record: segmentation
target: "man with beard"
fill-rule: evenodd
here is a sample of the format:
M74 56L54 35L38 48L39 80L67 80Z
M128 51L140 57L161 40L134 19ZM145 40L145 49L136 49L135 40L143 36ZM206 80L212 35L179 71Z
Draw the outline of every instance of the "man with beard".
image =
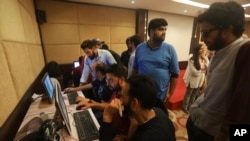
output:
M126 80L127 76L127 70L120 64L113 64L109 66L107 66L106 73L106 80L107 86L111 89L112 93L111 97L110 97L109 101L105 102L101 102L95 101L92 99L87 98L83 98L77 97L77 107L80 107L80 109L85 110L89 108L91 108L101 110L103 111L106 106L107 105L108 105L111 100L116 98L120 98L121 94L121 84ZM114 133L117 134L125 136L130 136L130 133L131 135L133 131L131 129L129 132L130 121L129 117L125 115L127 114L124 112L124 116L122 117L119 116L119 114L115 115L113 119Z
M107 102L94 101L93 99L77 97L76 101L78 103L76 107L82 107L79 109L85 110L89 108L99 109L100 110L104 110L105 106L113 99L115 98L119 98L121 94L121 88L120 83L123 83L125 80L127 76L127 72L125 68L122 65L118 64L113 64L109 66L108 65L106 71L105 69L106 77L106 84L112 92L110 93L112 93L108 100L104 100ZM65 89L68 90L68 89L69 88Z
M138 73L139 74L145 74L153 78L156 84L157 92L157 98L163 101L171 97L175 90L179 74L179 66L177 57L176 52L173 46L165 42L164 41L168 23L165 19L161 18L155 18L157 19L153 19L149 22L148 29L148 34L150 39L147 41L138 45L136 51L134 61L133 71L132 74Z
M186 123L189 141L225 141L229 140L229 125L238 124L250 124L250 111L249 113L250 105L250 90L249 92L250 84L250 64L248 60L250 60L250 40L244 39L241 38L244 28L245 19L243 7L239 4L230 0L229 2L217 2L210 5L209 9L199 15L197 19L198 23L200 24L201 38L205 43L209 50L216 51L209 65L207 75L207 86L204 92L204 94L199 97L190 108L190 115Z
M120 99L113 99L109 105L105 108L103 116L103 122L99 130L100 134L99 141L109 141L113 140L112 124L114 117L118 113L121 106L124 105L129 112L131 116L135 119L138 124L138 126L135 131L133 135L128 139L124 139L130 141L175 141L175 130L173 125L171 121L167 116L162 110L158 108L154 108L154 104L156 100L156 91L155 87L153 80L149 76L143 75L134 75L129 78L121 84L122 88L122 91Z
M96 48L94 42L91 40L86 40L82 42L81 47L85 54L86 54L84 59L85 59L84 67L82 73L80 80L80 83L86 83L88 77L90 73L92 63L97 61L105 63L107 65L109 65L117 63L109 51L105 50L99 49ZM95 74L93 73L91 73L92 77L92 80L95 80Z

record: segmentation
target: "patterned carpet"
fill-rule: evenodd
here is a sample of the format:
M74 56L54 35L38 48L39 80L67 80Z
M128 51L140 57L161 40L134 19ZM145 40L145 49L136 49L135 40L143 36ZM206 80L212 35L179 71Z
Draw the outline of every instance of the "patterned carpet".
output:
M186 129L185 125L189 115L185 113L181 110L168 110L170 119L173 121L175 127L176 133L176 141L188 141L188 138Z

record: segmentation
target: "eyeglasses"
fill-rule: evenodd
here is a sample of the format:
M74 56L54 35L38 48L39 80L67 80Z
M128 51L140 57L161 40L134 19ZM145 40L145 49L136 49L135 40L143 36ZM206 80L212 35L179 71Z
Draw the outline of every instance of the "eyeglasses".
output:
M113 82L118 80L117 78L116 80L109 78L111 79L106 78L105 81L106 79L106 83L113 83Z
M216 27L206 30L201 31L201 36L205 38L208 37L211 32L218 29L219 28Z

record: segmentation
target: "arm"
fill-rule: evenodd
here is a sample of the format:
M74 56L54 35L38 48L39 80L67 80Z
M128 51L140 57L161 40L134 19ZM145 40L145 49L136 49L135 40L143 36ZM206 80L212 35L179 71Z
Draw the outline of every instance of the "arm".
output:
M173 47L172 49L172 53L171 51L172 56L172 60L169 68L170 76L170 80L169 84L170 82L169 87L167 93L165 97L165 100L167 100L167 99L172 97L173 94L177 84L179 75L179 70L180 72L179 65L177 55Z
M77 87L69 87L64 89L64 91L68 92L73 91L78 91L82 90L91 89L93 87L91 83L88 84L82 85L81 85Z
M115 99L111 101L111 103L106 106L103 114L103 123L101 123L101 126L99 130L100 135L99 138L100 141L112 141L113 139L113 135L114 133L112 131L112 121L114 114L115 114L120 110L118 110L121 105L121 103L119 99Z
M79 96L76 98L77 104L76 108L77 107L81 107L82 110L87 110L85 109L91 108L95 109L104 110L107 104L108 106L108 103L104 102L100 103L88 98L84 98Z
M171 74L170 82L169 87L168 94L167 92L166 99L171 98L171 97L173 94L176 87L178 80L178 76L180 75L176 74Z

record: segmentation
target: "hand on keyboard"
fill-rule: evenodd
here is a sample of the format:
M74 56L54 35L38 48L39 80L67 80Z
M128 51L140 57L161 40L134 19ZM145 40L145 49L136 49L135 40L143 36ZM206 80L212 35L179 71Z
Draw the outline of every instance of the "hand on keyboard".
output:
M69 88L65 88L64 91L65 94L73 91L77 91L76 88L72 87L67 87Z
M92 104L93 103L89 103L89 99L88 98L84 98L80 97L80 99L78 95L76 102L77 100L77 103L76 110L80 109L78 110L82 109L80 110L85 110L89 108L91 108Z
M77 96L76 99L76 103L79 103L81 101L87 99L81 96Z

